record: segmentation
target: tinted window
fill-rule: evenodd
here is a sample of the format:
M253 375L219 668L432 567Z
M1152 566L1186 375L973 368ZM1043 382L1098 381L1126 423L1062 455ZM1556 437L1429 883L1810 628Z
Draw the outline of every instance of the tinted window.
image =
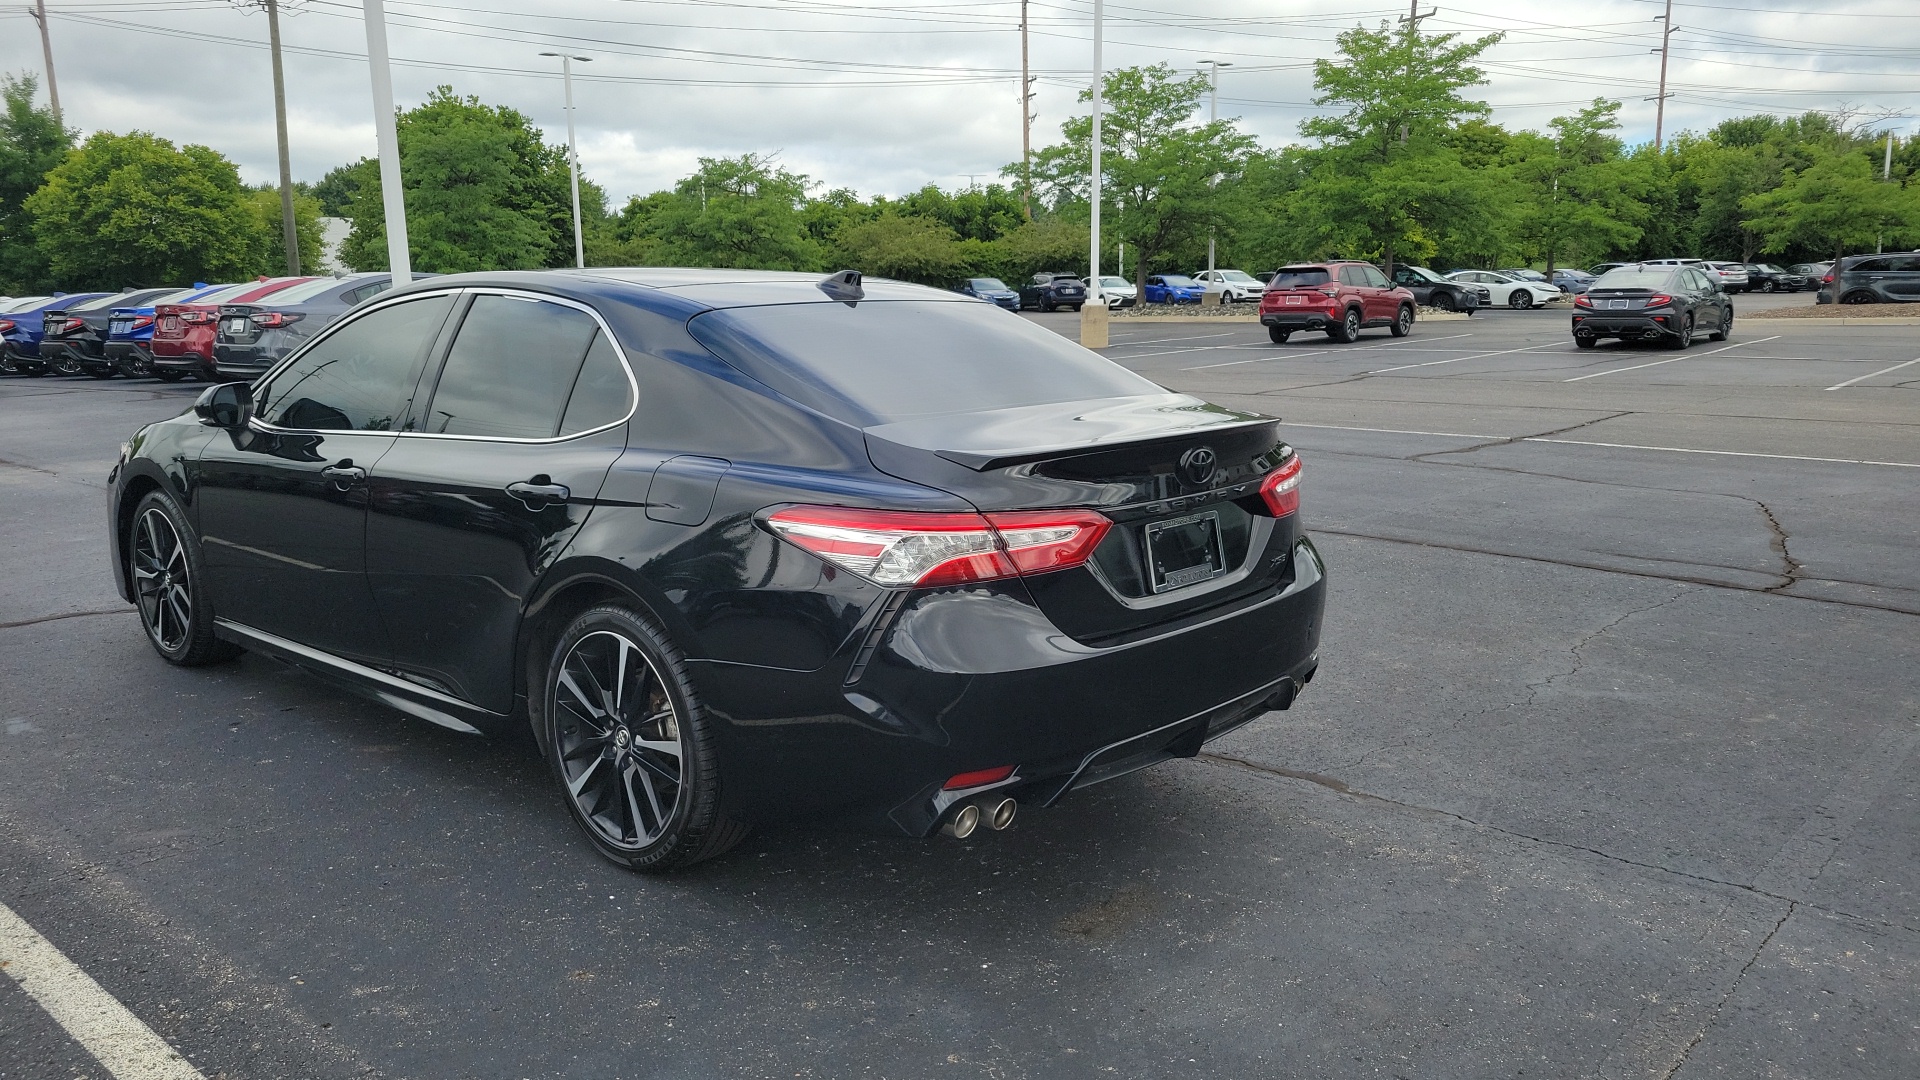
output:
M1367 282L1359 267L1351 266L1339 267L1340 280L1344 284L1350 286L1362 286Z
M584 311L556 303L510 296L480 295L473 300L442 369L421 429L433 433L522 438L549 438L555 436L586 352L599 327Z
M268 423L286 427L326 430L394 430L411 402L421 365L453 304L453 296L438 296L397 304L340 326L277 375L261 396L260 416Z
M632 405L632 390L625 366L603 332L595 335L572 389L560 429L560 435L570 435L609 425L625 418Z
M1006 291L1007 287L997 278L976 278L971 280L971 286L978 291Z
M1883 258L1876 258L1872 259L1865 259L1845 266L1845 272L1885 272L1890 269L1891 261Z
M954 414L1047 403L1164 393L1158 386L1046 329L972 302L870 301L858 304L816 303L731 309L702 313L687 324L694 337L733 367L812 408L859 427L919 417Z
M1163 280L1164 284L1176 287L1191 287L1197 284L1194 280L1183 275L1164 275Z
M1369 265L1358 268L1363 276L1365 284L1377 288L1386 287L1390 284L1384 274L1377 268Z
M1331 280L1329 273L1325 268L1313 267L1309 268L1282 268L1275 273L1268 283L1268 288L1279 289L1288 289L1309 288L1328 284Z
M347 294L345 298L349 306L365 301L391 288L392 280L389 279L375 282L352 291Z

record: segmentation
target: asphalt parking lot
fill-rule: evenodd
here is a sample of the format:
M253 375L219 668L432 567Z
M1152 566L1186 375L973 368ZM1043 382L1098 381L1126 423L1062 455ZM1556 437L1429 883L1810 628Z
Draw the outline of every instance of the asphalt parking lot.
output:
M102 493L116 445L139 424L183 409L197 386L47 378L0 380L0 541L12 556L0 592L0 899L209 1077L1914 1077L1920 1068L1920 417L1920 326L1743 320L1730 343L1574 349L1563 312L1492 312L1338 347L1307 334L1275 347L1256 324L1114 323L1111 357L1172 388L1283 418L1306 463L1303 508L1333 582L1319 676L1300 701L1183 760L1090 790L982 841L926 843L793 826L759 832L729 857L668 879L639 878L599 861L578 837L532 756L410 720L254 656L214 670L174 671L156 658L106 576ZM10 981L0 978L0 1079L110 1075ZM1071 334L1068 314L1035 319Z

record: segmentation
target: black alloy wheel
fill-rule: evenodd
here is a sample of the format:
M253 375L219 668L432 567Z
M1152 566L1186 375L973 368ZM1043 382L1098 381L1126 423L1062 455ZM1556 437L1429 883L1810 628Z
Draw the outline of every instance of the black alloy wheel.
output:
M76 376L82 374L83 370L79 362L71 352L61 351L56 358L49 362L54 373L67 376Z
M1676 331L1670 343L1670 347L1677 350L1684 350L1691 346L1695 328L1694 316L1690 312L1685 317L1680 329Z
M1276 344L1284 344L1288 342L1291 335L1291 331L1275 326L1269 326L1269 332L1270 340Z
M1574 339L1576 346L1583 349L1590 349L1596 347L1599 339L1595 336L1576 336Z
M145 496L136 508L127 542L128 567L143 626L156 651L168 662L181 666L200 666L237 656L239 648L214 637L212 613L198 590L202 565L198 543L184 523L186 519L170 495L158 489Z
M1509 306L1516 310L1527 310L1533 306L1533 297L1531 291L1523 287L1517 287L1510 293Z
M573 620L556 647L547 673L541 740L574 820L604 857L631 870L664 871L720 854L745 837L747 827L721 814L719 769L709 731L680 654L652 622L622 607L594 607Z
M1328 328L1327 333L1332 341L1339 343L1350 343L1358 339L1362 326L1362 316L1359 308L1350 306L1347 310L1342 322Z
M1438 311L1451 312L1455 310L1456 305L1451 295L1444 292L1436 292L1431 295L1430 305Z
M1772 293L1776 291L1776 283L1770 279L1762 282L1761 287L1761 291L1765 293Z
M1409 335L1414 324L1415 316L1413 305L1403 304L1398 311L1394 322L1390 328L1390 332L1393 337L1405 337Z
M1723 308L1717 329L1709 334L1710 341L1727 341L1732 332L1734 319L1734 312L1731 304Z
M1871 291L1859 290L1844 295L1840 302L1847 304L1869 304L1877 301L1877 297Z

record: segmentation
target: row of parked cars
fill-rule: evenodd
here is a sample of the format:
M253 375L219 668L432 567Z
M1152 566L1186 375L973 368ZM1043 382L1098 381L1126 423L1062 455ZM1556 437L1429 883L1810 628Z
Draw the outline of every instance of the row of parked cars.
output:
M391 276L384 272L333 277L289 276L228 284L86 293L0 299L0 374L35 376L52 374L161 379L170 382L193 377L213 381L253 378L355 306L391 287Z

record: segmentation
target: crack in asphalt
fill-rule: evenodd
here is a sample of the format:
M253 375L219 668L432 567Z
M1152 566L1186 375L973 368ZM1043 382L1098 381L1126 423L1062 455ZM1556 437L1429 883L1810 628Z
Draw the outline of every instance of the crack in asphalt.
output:
M1790 588L1802 579L1805 564L1794 557L1789 550L1789 536L1774 512L1766 503L1756 499L1752 500L1759 509L1771 533L1770 540L1771 547L1780 557L1785 567L1781 583L1762 591L1777 592Z
M0 622L0 630L31 626L56 621L78 618L136 612L137 608L128 607L61 613L12 621Z
M51 470L32 465L5 459L0 459L0 467L9 467L38 473L60 479L61 474Z
M1568 651L1572 666L1566 671L1549 675L1546 679L1525 685L1529 693L1527 701L1507 707L1524 709L1530 708L1536 704L1540 693L1559 680L1577 675L1584 665L1583 650L1596 639L1635 616L1669 606L1686 596L1686 590L1682 588L1669 598L1653 604L1626 612L1582 636Z
M1522 434L1466 446L1432 451L1406 457L1410 461L1423 461L1428 458L1455 454L1466 454L1489 448L1508 445L1531 439L1545 438L1578 430L1603 422L1634 414L1634 410L1628 410L1544 432Z
M1789 900L1787 909L1756 947L1752 955L1736 975L1721 998L1713 1007L1700 1029L1686 1046L1682 1048L1671 1066L1662 1075L1661 1080L1671 1080L1685 1064L1693 1050L1703 1042L1748 973L1780 930L1795 912L1799 905L1798 901Z

